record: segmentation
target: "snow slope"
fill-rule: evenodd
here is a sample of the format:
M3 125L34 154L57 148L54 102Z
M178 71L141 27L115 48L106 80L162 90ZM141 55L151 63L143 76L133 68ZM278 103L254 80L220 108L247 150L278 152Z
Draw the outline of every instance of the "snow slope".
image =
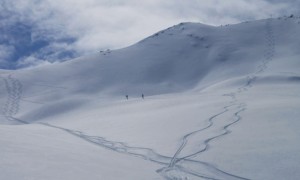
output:
M287 18L269 19L217 27L194 23L182 23L162 31L147 38L130 47L118 50L109 50L63 63L13 71L1 70L0 101L2 109L0 119L0 142L1 146L0 163L0 179L231 179L296 179L300 177L300 146L299 141L300 93L300 51L300 18ZM130 95L127 101L124 95ZM143 92L145 99L140 98Z

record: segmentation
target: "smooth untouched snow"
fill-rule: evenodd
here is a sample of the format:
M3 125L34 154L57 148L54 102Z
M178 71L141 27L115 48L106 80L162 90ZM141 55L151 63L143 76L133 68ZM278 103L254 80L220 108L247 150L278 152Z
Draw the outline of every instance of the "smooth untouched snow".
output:
M300 175L300 130L300 110L300 59L300 19L295 17L260 20L233 25L216 27L193 23L182 23L155 34L130 47L118 50L109 50L63 63L18 70L14 71L0 70L0 102L1 106L0 127L0 179L155 179L225 179L298 179ZM140 96L145 94L145 100Z

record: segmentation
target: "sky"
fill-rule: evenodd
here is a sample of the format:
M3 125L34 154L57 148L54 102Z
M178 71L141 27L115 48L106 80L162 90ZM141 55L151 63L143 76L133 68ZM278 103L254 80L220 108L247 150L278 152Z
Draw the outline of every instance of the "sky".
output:
M129 46L161 30L182 22L198 22L216 26L224 24L232 24L241 22L293 14L299 17L300 13L300 0L125 0L33 0L0 0L0 69L14 69L65 61L71 59L89 54L96 53L100 50L108 49L117 49Z

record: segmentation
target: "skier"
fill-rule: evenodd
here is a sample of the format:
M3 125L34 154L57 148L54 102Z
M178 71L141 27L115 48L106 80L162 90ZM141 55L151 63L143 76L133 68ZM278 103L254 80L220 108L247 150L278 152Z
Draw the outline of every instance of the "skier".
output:
M144 99L144 94L142 94L142 99Z
M127 101L129 97L128 96L127 94L126 97Z

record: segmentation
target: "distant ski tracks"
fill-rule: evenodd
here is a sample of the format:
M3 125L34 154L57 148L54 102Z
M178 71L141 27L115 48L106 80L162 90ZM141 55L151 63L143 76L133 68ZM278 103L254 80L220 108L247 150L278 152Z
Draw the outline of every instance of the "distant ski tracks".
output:
M215 180L247 180L247 178L242 177L220 170L215 166L208 163L195 160L193 158L208 150L210 142L228 134L231 132L228 128L242 119L240 113L247 110L247 104L239 101L237 97L239 94L243 93L251 88L256 79L258 74L264 72L268 66L268 63L273 60L275 49L275 40L272 28L272 19L268 19L266 22L266 41L267 46L262 63L253 74L247 76L245 85L230 93L223 95L231 98L227 105L223 107L223 110L218 113L211 116L208 120L208 125L198 130L189 133L183 136L181 140L181 144L176 151L173 156L166 156L162 155L150 148L128 146L125 142L110 141L103 137L97 136L90 136L83 132L69 129L45 123L38 123L38 124L52 128L58 129L96 145L116 152L138 157L161 165L164 167L156 171L163 177L168 180L208 179ZM7 75L9 76L3 79L8 95L2 111L3 116L10 122L13 124L30 124L27 122L13 117L19 112L19 105L22 94L22 83L11 75ZM187 154L182 154L191 137L197 135L215 127L217 123L223 127L220 131L205 139L201 140L200 144L202 144L201 148L194 152ZM215 121L216 118L221 118L226 113L232 113L232 119L229 121Z
M7 93L8 93L6 102L3 107L2 112L3 115L9 123L16 124L28 124L27 122L16 118L14 116L18 113L19 109L19 102L21 98L22 90L22 85L19 80L16 79L11 76L13 75L8 75L8 77L3 79L6 89Z

